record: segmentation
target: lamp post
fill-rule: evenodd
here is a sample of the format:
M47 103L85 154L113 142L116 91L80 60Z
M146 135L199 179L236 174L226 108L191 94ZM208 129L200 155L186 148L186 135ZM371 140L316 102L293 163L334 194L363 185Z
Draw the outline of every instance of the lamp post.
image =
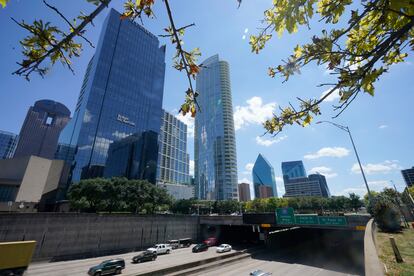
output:
M345 126L328 121L319 121L315 123L317 124L324 123L328 123L348 133L349 136L359 165L364 181L368 194L370 200L372 199L372 195L367 182L366 177L361 164L360 160L353 138L349 129L347 126Z

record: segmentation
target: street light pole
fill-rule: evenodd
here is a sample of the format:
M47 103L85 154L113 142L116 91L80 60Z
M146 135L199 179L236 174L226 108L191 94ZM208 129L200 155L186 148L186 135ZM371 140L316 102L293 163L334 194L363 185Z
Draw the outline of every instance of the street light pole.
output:
M320 121L315 124L326 123L328 123L342 130L347 132L350 138L354 151L355 155L356 155L359 166L361 171L368 194L370 200L372 199L372 195L363 169L354 141L350 131L349 127L340 125L329 121Z

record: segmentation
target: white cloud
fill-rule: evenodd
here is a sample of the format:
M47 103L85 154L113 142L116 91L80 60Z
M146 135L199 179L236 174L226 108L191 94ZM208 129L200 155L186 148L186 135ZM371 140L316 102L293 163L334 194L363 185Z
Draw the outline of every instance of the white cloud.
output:
M244 33L248 33L248 28L245 28Z
M306 159L317 159L323 157L335 157L340 158L349 155L349 150L345 148L341 147L325 147L323 148L322 148L315 153L311 154L308 154L303 157Z
M234 114L235 131L251 124L261 124L267 119L272 117L274 109L278 105L274 102L269 103L263 104L262 98L256 96L246 101L247 106L236 106Z
M278 195L278 197L282 197L285 193L285 188L283 182L276 182L276 186Z
M390 181L384 180L377 180L373 181L368 181L369 188L372 190L378 191L379 192L383 190L385 188L390 188L392 187Z
M369 163L365 165L362 165L363 169L366 174L383 174L391 172L395 170L400 170L403 168L398 164L398 160L386 160L386 161L379 163ZM360 173L360 168L358 164L359 163L354 163L351 169L352 173Z
M331 168L323 166L318 166L320 167L315 167L309 170L309 173L312 174L319 173L323 175L327 178L332 178L337 176L338 174L334 172L333 171Z
M268 147L275 143L278 143L286 139L287 137L288 136L284 135L277 138L269 139L265 139L259 136L256 137L256 142L259 146L260 145Z
M362 198L367 192L366 188L364 187L351 187L343 190L339 193L340 195L349 196L350 193L354 193L358 195Z
M243 35L242 38L244 41L246 39L246 35Z
M380 125L379 128L379 129L383 129L388 128L388 125L382 124L384 125Z
M194 136L194 118L189 115L183 116L182 113L180 113L176 115L177 120L178 119L187 125L187 134L188 138L193 138Z
M284 183L282 182L284 181L282 177L278 176L276 176L275 179L277 183L280 182Z
M241 183L245 183L252 184L252 183L249 179L245 178L243 178L241 179L238 180L239 185Z
M189 174L192 176L194 176L194 160L190 160L189 163Z
M254 164L252 163L247 163L245 166L245 172L244 170L243 174L250 175L251 175Z
M334 91L334 92L329 95L324 101L327 102L332 102L337 100L340 99L339 90L337 89L335 90ZM320 98L324 97L331 89L329 89L325 90L321 95Z

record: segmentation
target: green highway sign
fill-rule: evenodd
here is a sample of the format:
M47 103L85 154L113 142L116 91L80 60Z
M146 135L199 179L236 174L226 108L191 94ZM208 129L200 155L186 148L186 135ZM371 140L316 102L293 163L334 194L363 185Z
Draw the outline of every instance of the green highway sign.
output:
M346 217L342 216L323 216L319 217L319 224L322 225L339 226L343 226L347 225L347 222Z
M277 220L276 220L278 224L295 224L295 219L294 212L293 208L289 207L285 208L277 208L276 211L276 216Z
M318 217L317 215L295 215L295 220L296 224L309 225L317 225L319 224Z

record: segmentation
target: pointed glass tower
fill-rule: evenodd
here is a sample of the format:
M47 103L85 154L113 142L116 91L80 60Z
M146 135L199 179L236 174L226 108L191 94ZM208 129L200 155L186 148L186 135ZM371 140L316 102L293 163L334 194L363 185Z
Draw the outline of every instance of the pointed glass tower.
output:
M261 154L259 154L254 165L252 172L253 183L254 185L255 197L257 198L278 197L277 193L275 177L274 170L272 166L268 160Z

